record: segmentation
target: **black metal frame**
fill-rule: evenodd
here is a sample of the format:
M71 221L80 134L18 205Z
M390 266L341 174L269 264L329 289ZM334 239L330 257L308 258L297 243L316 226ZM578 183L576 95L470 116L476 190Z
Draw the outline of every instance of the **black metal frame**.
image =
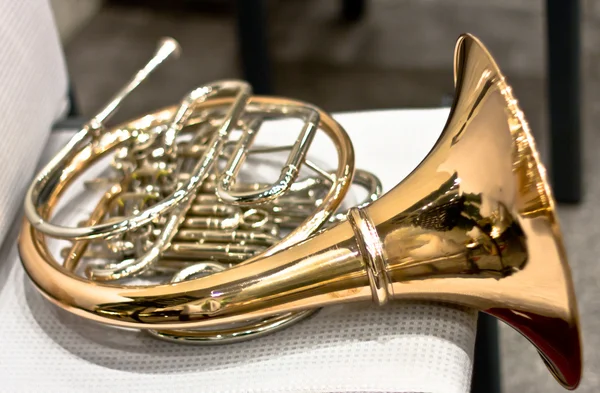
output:
M249 82L253 88L254 93L263 95L272 94L272 72L268 47L268 39L266 19L266 8L263 0L236 0L237 26L238 40L243 73L245 80Z
M582 172L580 108L580 5L578 0L547 0L546 18L547 24L547 41L548 59L547 63L549 98L548 106L549 112L551 144L551 180L556 198L559 202L568 203L579 203L582 199Z
M495 318L487 314L480 312L478 316L477 333L475 347L471 392L474 393L501 393L501 378L500 365L498 323Z

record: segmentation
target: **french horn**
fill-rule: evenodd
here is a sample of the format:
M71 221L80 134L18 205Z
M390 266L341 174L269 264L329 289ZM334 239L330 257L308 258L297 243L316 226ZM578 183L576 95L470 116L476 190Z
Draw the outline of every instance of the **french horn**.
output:
M33 283L48 300L79 316L111 325L150 330L160 337L173 340L203 338L213 329L235 339L237 326L252 323L256 333L286 324L286 318L294 318L316 309L346 302L371 301L382 306L391 301L415 299L436 300L468 306L497 317L524 335L538 350L547 367L561 385L571 390L578 386L582 371L580 330L575 296L552 194L527 123L501 71L484 45L472 35L462 35L457 41L454 60L455 96L447 123L432 150L414 171L381 198L372 192L372 201L352 208L338 219L330 220L353 176L352 147L340 126L318 109L290 100L251 96L247 85L238 82L201 89L187 97L179 108L173 107L149 115L120 128L106 129L102 125L113 104L88 124L35 179L27 195L19 248L24 267ZM102 239L110 240L153 223L164 230L146 250L155 265L167 253L203 184L211 183L222 206L242 206L256 202L265 206L283 196L276 191L293 187L298 163L305 159L302 146L314 128L323 128L337 143L341 167L325 182L330 188L314 213L285 239L227 269L213 269L212 274L189 275L156 285L127 285L83 275L55 260L48 251L47 236L73 240L74 254L85 252L77 246ZM152 126L163 126L148 143L155 143L158 167L148 172L153 176L160 172L171 177L176 134L210 110L219 111L205 145L210 153L166 191L160 191L151 204L133 210L135 214L102 221L106 213L100 209L83 226L64 229L48 221L62 191L90 163ZM206 167L226 144L223 139L232 127L239 127L242 115L280 110L300 113L307 122L277 185L265 192L263 187L236 188L237 165L250 150L243 147L230 155L228 169L211 178ZM133 261L111 266L112 272L142 272ZM255 118L248 115L242 128L256 130ZM203 272L209 267L190 265ZM229 95L214 94L223 88Z

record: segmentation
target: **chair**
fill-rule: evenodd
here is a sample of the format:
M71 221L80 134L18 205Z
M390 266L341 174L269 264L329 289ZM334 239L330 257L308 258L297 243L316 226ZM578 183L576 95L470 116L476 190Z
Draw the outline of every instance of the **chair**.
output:
M78 126L76 120L65 121L68 110L68 77L47 1L16 2L0 0L1 36L4 44L0 48L0 79L3 89L0 99L0 162L4 169L0 174L3 186L0 190L0 313L4 317L0 329L0 364L10 365L10 372L4 373L2 387L8 391L77 392L116 391L208 391L212 393L256 391L265 392L296 391L308 392L353 391L439 391L447 389L466 393L470 384L477 312L463 308L433 303L405 303L379 308L367 305L345 306L323 310L311 319L286 330L259 340L234 345L198 348L161 342L139 332L116 330L89 322L52 306L31 285L19 262L16 239L22 213L20 209L25 191L37 166L47 161L71 136ZM390 188L422 159L436 139L447 116L446 108L420 111L385 111L347 114L336 116L356 142L357 163L380 176L385 187ZM373 134L364 132L374 125L388 141L398 137L397 146L405 146L404 159L391 169L365 159L382 148L369 142ZM408 132L399 134L396 127L400 122ZM68 204L66 212L78 210ZM418 125L420 133L409 132Z

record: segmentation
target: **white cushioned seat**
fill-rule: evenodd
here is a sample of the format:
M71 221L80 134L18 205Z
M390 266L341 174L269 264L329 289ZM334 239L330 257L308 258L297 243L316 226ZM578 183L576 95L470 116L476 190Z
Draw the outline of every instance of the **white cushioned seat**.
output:
M52 306L39 295L29 282L19 262L12 235L12 244L5 245L2 255L4 261L0 297L0 313L5 321L0 327L0 364L9 364L12 371L4 377L4 385L13 387L12 391L76 392L84 389L89 392L105 391L154 392L405 392L467 392L470 386L476 321L476 311L434 303L401 303L378 307L369 304L341 306L323 310L315 316L288 329L255 341L226 346L193 347L161 342L138 332L118 330L82 320ZM445 121L447 110L417 110L354 113L336 116L354 141L357 165L379 175L386 191L413 169L432 146ZM73 133L59 132L52 135L42 161L46 161ZM30 378L33 369L38 378Z

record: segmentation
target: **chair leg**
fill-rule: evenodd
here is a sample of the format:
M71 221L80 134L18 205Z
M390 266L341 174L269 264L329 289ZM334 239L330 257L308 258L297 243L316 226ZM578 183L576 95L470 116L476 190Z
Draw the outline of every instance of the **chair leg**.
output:
M559 202L572 203L578 203L582 200L581 141L580 118L580 45L579 0L547 0L547 24L549 109L551 145L551 180L556 198Z
M238 41L239 45L244 78L252 85L255 94L272 94L271 69L268 45L267 22L265 2L262 0L236 0L237 24Z
M484 313L479 313L475 349L473 373L471 389L471 393L501 393L500 367L498 333L498 323L496 319Z
M365 0L342 0L342 17L344 21L351 22L355 22L361 19L364 14L366 6Z

